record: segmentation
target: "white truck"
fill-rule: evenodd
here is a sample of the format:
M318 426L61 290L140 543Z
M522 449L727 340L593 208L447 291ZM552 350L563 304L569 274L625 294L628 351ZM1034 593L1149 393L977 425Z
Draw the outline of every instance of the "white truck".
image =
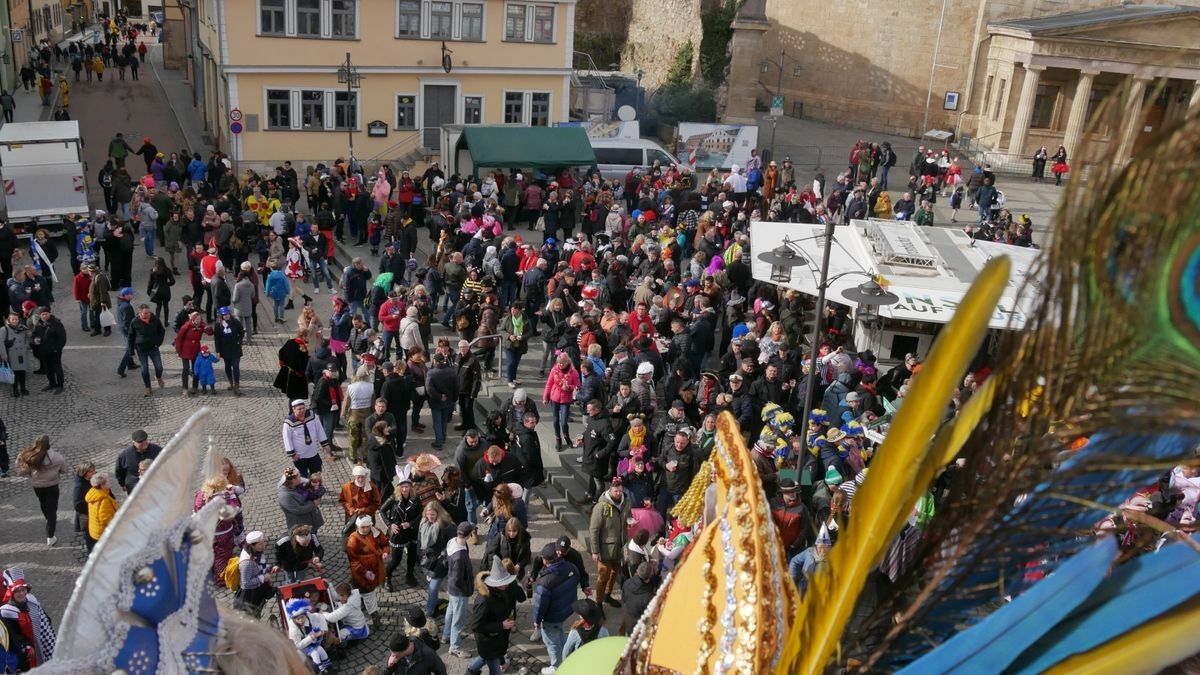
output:
M64 219L73 215L87 217L89 212L86 164L84 160L78 121L47 121L42 122L9 123L0 128L0 179L3 185L0 213L18 234L30 235L39 228L46 228L53 236L63 231Z

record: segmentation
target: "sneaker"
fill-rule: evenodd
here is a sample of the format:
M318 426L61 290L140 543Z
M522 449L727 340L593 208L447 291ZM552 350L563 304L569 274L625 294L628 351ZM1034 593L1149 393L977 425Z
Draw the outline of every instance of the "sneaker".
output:
M315 293L313 294L319 294L320 292L320 291L319 287L315 287L313 292Z
M48 537L46 541L47 545L48 546L52 547L56 545L57 541L57 537L56 536L54 537Z
M469 654L461 649L456 647L451 647L448 651L448 655L464 659L470 658Z

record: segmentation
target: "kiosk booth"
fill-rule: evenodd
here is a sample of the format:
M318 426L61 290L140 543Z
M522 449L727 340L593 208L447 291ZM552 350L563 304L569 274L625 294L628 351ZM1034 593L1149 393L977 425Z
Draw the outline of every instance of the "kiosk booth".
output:
M919 227L911 223L872 219L852 221L848 226L836 226L828 273L827 301L851 306L854 320L854 341L858 350L871 349L884 366L902 361L907 353L926 355L940 327L948 322L976 275L991 258L1005 254L1012 262L1012 276L989 324L993 332L984 346L984 353L992 350L998 330L1023 330L1034 298L1041 292L1036 279L1025 285L1039 250L975 240L958 228ZM752 255L753 278L816 296L821 275L820 266L824 251L824 225L756 221L751 224L751 250L756 254L783 246L784 242L806 260L805 264L793 268L788 281L772 276L772 265ZM888 306L858 306L842 297L842 291L857 287L863 280L862 274L837 275L852 272L880 274L887 282L887 290L899 296L899 303Z

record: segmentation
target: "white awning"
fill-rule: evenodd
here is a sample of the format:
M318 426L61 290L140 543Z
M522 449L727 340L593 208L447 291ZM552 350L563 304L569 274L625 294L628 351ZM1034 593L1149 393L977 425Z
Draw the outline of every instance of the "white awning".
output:
M888 290L900 296L900 303L875 309L881 316L901 320L940 323L948 322L977 274L993 256L1007 255L1012 263L1011 278L988 326L998 329L1023 329L1039 290L1035 283L1020 291L1039 253L1036 249L974 241L960 230L934 227L926 228L902 222L855 220L851 225L836 227L829 268L829 278L848 272L879 273L888 281ZM752 222L751 227L752 272L755 280L770 281L771 265L759 259L757 255L779 247L785 238L794 241L808 264L792 268L790 281L780 285L817 296L824 242L824 225L766 222ZM827 301L858 307L841 295L843 291L857 286L868 278L863 274L849 274L832 282L826 293Z

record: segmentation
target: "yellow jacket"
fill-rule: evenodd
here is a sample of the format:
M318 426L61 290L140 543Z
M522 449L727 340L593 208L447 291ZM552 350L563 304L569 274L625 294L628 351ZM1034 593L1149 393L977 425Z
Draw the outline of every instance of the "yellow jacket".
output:
M98 540L108 525L115 516L118 507L118 503L109 491L93 487L85 494L85 501L88 506L88 534L94 540Z

